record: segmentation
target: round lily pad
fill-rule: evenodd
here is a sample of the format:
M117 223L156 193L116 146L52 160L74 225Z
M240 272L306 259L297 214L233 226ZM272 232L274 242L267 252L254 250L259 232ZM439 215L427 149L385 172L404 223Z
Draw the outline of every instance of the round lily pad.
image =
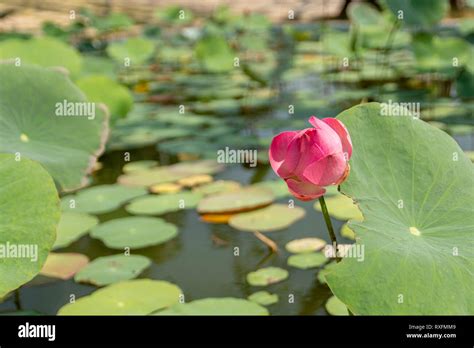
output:
M14 155L8 154L0 154L0 283L0 298L32 279L41 269L54 242L56 228L60 215L57 192L53 180L40 164L25 158L17 162ZM9 257L9 245L14 247L20 245L30 251L21 258L15 257Z
M357 206L354 204L352 199L344 195L340 194L338 195L329 197L325 199L329 214L334 217L340 220L345 220L354 219L359 221L363 221L363 216ZM321 207L319 202L316 202L314 206L315 210L321 211Z
M270 204L274 199L273 195L269 190L258 188L244 188L237 191L219 193L207 196L200 201L197 208L198 212L202 214L209 213L232 213L254 209Z
M268 268L263 268L253 272L247 273L247 281L250 285L257 286L266 286L272 284L277 283L284 280L289 276L288 272L284 269L276 267L266 267Z
M144 171L139 171L120 176L118 180L119 183L130 186L149 186L160 183L174 182L180 179L199 174L213 174L222 170L223 166L214 160L201 160L203 161L184 162L167 166L163 166Z
M240 183L235 181L227 180L219 180L206 184L201 185L197 187L193 188L193 192L197 192L202 194L205 195L209 195L217 193L239 190L241 187Z
M240 230L253 232L257 231L262 232L269 232L284 229L288 227L305 216L305 210L300 207L295 207L291 208L284 204L274 204L267 207L259 209L254 211L236 214L230 218L229 225Z
M94 260L78 272L75 276L75 281L93 284L99 286L107 285L121 281L133 279L151 265L151 260L144 256L138 255L118 255L101 257Z
M285 182L281 180L272 180L270 181L265 181L257 183L252 185L252 187L263 188L268 190L272 192L275 198L277 199L289 196L291 196L291 195L288 190L288 188Z
M279 299L277 294L272 294L266 291L259 291L252 294L248 297L248 300L264 306L270 305L278 302L278 298Z
M183 188L182 186L174 183L163 183L159 184L156 184L149 187L150 192L157 194L167 194L180 192Z
M64 280L72 278L77 272L83 268L88 264L89 260L87 256L77 253L50 253L43 267L40 272L41 275L47 276L53 278L58 278Z
M176 182L179 184L186 187L192 187L212 182L213 180L212 176L211 176L207 174L201 174L199 175L195 175L188 177L180 179Z
M130 66L139 65L144 63L152 56L155 49L154 44L151 40L146 39L137 37L138 38L131 38L123 42L116 42L109 44L106 50L109 56L114 59L118 62L122 64L126 63L126 59L130 60L129 62Z
M176 237L178 233L177 227L159 218L145 217L126 217L108 221L93 228L90 234L93 238L100 239L108 247L114 249L123 249L127 247L133 249L137 249L159 244L164 243Z
M220 35L209 35L200 39L195 48L195 54L205 70L212 72L223 72L231 70L234 68L233 64L235 55L224 37Z
M149 169L158 165L158 162L154 160L143 160L141 161L135 161L128 163L123 166L122 171L125 173L129 173Z
M288 258L288 265L301 269L306 269L318 267L323 265L329 260L321 253L303 253L301 254L293 255Z
M58 315L146 315L158 310L168 307L178 302L179 298L182 293L181 289L174 284L164 281L145 279L137 279L113 284L98 290L87 296L78 299L73 303L67 304L58 311Z
M68 246L72 243L79 239L86 234L90 229L98 224L99 220L94 216L88 214L71 212L62 212L61 217L57 230L57 234L56 241L53 247L53 249L63 248Z
M268 315L268 311L263 307L253 302L242 299L234 298L207 298L188 302L190 303L178 304L156 313L153 313L157 315L233 315L231 316L240 315Z
M303 239L298 239L288 242L285 246L286 250L292 253L308 253L320 250L328 243L320 238L301 238Z
M132 214L143 215L159 215L184 209L194 208L198 203L201 198L201 195L193 192L179 192L179 193L148 196L146 197L136 199L126 206L126 211Z
M5 63L0 65L0 96L0 152L14 153L40 162L56 181L61 189L66 191L79 188L87 184L87 174L91 173L98 157L103 151L108 132L108 115L97 105L88 104L83 94L70 80L64 73L52 69L23 64L19 66Z
M64 211L81 212L99 214L106 213L117 209L124 203L136 197L142 196L148 193L146 189L138 187L130 187L118 185L99 185L79 191L77 194L63 197L61 201L61 206Z
M327 301L327 302L325 306L326 309L329 314L335 316L340 316L349 315L348 310L345 304L338 299L337 297L333 296Z

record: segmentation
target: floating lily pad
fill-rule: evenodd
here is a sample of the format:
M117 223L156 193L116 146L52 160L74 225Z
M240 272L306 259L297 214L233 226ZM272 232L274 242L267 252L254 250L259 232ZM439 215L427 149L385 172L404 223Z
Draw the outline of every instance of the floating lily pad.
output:
M72 278L76 273L87 265L89 261L88 256L77 253L50 253L43 267L40 272L40 274L49 277L54 278L58 278L64 280Z
M117 255L101 257L94 260L76 274L75 277L75 282L83 282L101 286L107 285L121 281L128 280L135 278L142 272L151 265L151 260L144 256L138 255L130 255L128 256L120 254Z
M246 279L249 284L255 286L266 286L272 284L277 283L284 280L289 276L288 272L284 269L276 267L268 267L266 268L262 268L256 271L248 273Z
M182 292L180 288L173 284L165 281L152 280L148 279L140 279L117 283L98 290L90 295L78 299L73 303L65 305L59 310L58 315L146 315L158 310L168 307L178 302Z
M254 209L270 204L274 199L273 195L268 189L254 188L244 188L238 191L224 192L210 195L202 199L199 203L197 209L199 213L230 213Z
M113 119L124 118L131 109L133 105L133 99L131 94L127 88L114 81L110 77L103 75L90 75L76 81L77 86L85 93L89 101L93 102L102 103L106 105Z
M149 169L158 165L158 162L154 160L144 160L140 161L136 161L125 164L122 169L124 173L129 173Z
M50 37L38 37L27 40L11 39L0 42L0 60L17 59L18 57L21 61L21 65L28 64L33 64L45 67L64 67L73 75L77 75L81 69L82 61L80 54L77 50L61 41Z
M53 249L63 248L68 246L86 234L90 229L98 224L99 220L94 216L88 214L71 212L62 212L61 217L57 230L57 234L56 241L53 247Z
M303 239L298 239L288 242L285 246L286 250L292 253L308 253L320 250L326 246L327 242L319 238L301 238Z
M347 306L336 297L332 296L327 302L325 306L326 309L329 314L335 316L340 316L349 315L348 311Z
M177 184L171 183L164 183L160 184L157 184L150 186L149 190L153 193L158 194L168 194L180 192L183 188L182 186Z
M217 193L233 191L238 191L241 187L240 183L236 181L226 180L218 180L216 181L193 188L193 192L196 192L205 195L211 195Z
M15 66L7 63L0 65L0 96L0 152L18 153L23 157L39 161L58 183L63 190L71 190L84 186L87 182L86 175L92 171L98 155L102 154L108 131L107 116L99 107L95 107L94 119L80 113L76 107L72 112L67 105L64 109L64 101L74 103L86 103L84 95L69 79L65 74L51 69L30 65Z
M8 154L0 154L0 255L1 259L0 266L0 298L29 281L40 271L55 240L55 233L60 214L56 189L53 180L40 164L25 158L17 162L14 155ZM9 243L14 247L20 245L28 247L30 252L22 258L8 256Z
M228 44L224 36L216 35L210 35L205 37L204 37L196 44L195 53L197 58L205 69L210 72L223 72L231 70L234 68L234 57L236 56Z
M159 215L184 209L188 209L196 207L201 198L201 194L190 192L178 192L180 193L166 194L155 196L149 196L135 199L125 207L126 211L132 214L143 215Z
M360 211L354 203L352 199L346 196L340 194L335 196L326 198L325 199L329 214L334 217L340 220L345 220L354 219L359 221L363 221L363 217ZM319 202L317 202L313 205L316 210L321 211L321 207Z
M470 314L474 312L474 299L472 295L472 273L474 254L472 239L474 220L471 204L474 200L473 165L455 141L444 132L416 118L408 117L380 117L380 103L357 105L338 116L348 129L352 139L354 151L350 162L351 174L341 186L341 191L357 200L365 219L361 222L350 222L349 226L357 236L357 243L364 245L366 262L360 262L355 258L345 258L326 275L327 283L335 295L348 306L353 314L370 315L403 315Z
M244 231L257 232L269 232L284 229L288 227L305 216L305 210L300 207L295 207L291 208L284 204L274 204L267 207L259 209L254 211L236 214L229 221L229 225L235 228Z
M343 237L353 240L355 240L356 237L354 232L348 225L348 223L346 223L341 227L341 231L340 232Z
M321 253L300 253L302 254L293 255L288 258L288 265L301 269L307 269L312 268L319 267L325 264L329 260Z
M270 181L265 181L257 183L252 185L252 187L263 188L271 191L276 199L291 196L291 195L288 190L288 188L286 184L283 180L274 180Z
M123 65L126 61L126 59L130 59L130 66L140 65L144 63L153 55L155 48L154 43L150 40L143 38L131 38L123 42L116 42L109 44L106 50L108 55Z
M192 187L197 186L202 184L206 184L212 182L213 180L212 176L211 176L207 174L203 174L199 175L195 175L188 177L180 179L176 182L180 185L187 187Z
M79 191L77 194L63 197L61 201L61 206L64 211L80 212L89 213L100 214L112 211L120 207L124 203L136 197L142 196L147 194L147 191L143 188L137 188L118 185L99 185Z
M176 237L179 231L176 226L159 218L145 217L126 217L107 221L92 229L90 235L94 238L102 240L107 247L114 249L122 249L126 248L137 249L159 244L164 243Z
M182 304L177 304L162 311L155 313L157 315L230 315L234 316L239 315L268 315L268 311L263 307L253 302L242 299L234 298L207 298L205 299L197 300Z
M272 294L266 291L259 291L252 294L248 297L248 300L254 302L263 306L267 306L272 304L277 303L279 298L277 294Z
M445 0L414 1L412 0L385 0L388 7L398 19L401 13L403 17L399 20L404 24L413 27L421 27L428 28L438 23L446 14L449 10L449 2Z
M214 160L201 160L203 161L184 162L172 165L159 167L148 170L133 172L119 177L118 182L124 185L131 186L149 186L161 183L174 182L180 179L199 174L213 174L222 170L223 166L219 164Z

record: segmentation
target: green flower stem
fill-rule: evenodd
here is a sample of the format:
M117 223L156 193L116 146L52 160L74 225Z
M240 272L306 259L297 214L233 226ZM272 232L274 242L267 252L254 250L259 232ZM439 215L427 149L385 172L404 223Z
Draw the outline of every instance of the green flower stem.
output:
M320 204L327 228L332 244L335 249L336 257L336 261L340 263L340 259L341 258L337 257L337 241L335 233L332 224L328 211L325 201L324 196L321 196L319 199Z

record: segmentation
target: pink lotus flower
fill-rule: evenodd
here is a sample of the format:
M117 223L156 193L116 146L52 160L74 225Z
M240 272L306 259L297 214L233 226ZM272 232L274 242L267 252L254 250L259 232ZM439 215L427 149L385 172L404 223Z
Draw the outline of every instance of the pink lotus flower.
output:
M312 200L323 196L326 191L324 187L331 185L339 185L347 178L350 168L348 162L352 153L352 143L346 127L338 120L334 118L327 118L320 120L314 116L310 116L309 122L315 128L309 128L299 131L287 131L279 134L273 138L269 151L270 164L277 175L285 180L290 192L297 198L304 201Z

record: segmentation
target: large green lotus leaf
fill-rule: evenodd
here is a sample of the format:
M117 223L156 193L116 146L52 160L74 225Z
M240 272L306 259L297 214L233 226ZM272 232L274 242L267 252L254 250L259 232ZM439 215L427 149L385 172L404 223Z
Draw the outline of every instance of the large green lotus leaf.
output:
M256 271L248 273L246 279L249 284L255 286L265 286L279 282L285 280L289 275L287 270L277 267L265 267L267 268L262 268Z
M234 213L236 212L254 209L270 204L274 200L274 196L268 189L256 188L245 188L235 191L219 193L207 196L200 201L197 208L198 212L203 214L212 213Z
M90 102L104 103L108 108L113 119L122 118L126 116L133 106L133 99L129 90L125 87L116 82L109 77L104 75L89 75L91 76L84 77L76 81L77 86L84 92Z
M93 228L90 234L91 237L99 239L108 247L114 249L125 249L123 248L137 249L164 243L176 237L179 231L176 226L159 218L147 217L126 217L108 221Z
M81 116L79 108L75 108L74 112L67 108L69 116L58 116L55 111L61 112L59 105L64 105L64 100L68 103L85 103L86 99L82 93L69 79L65 74L55 70L31 65L25 65L18 67L11 64L0 64L0 96L0 152L18 153L41 163L53 177L63 190L72 190L87 184L86 175L91 172L96 162L97 158L103 151L108 132L108 116L99 107L95 106L95 118L89 115Z
M234 69L234 59L235 55L224 37L216 34L212 34L204 37L198 41L195 47L195 55L205 69L210 72L225 72Z
M305 216L305 210L300 207L295 207L291 208L284 204L274 204L267 207L253 211L237 214L231 217L229 221L229 225L235 228L244 231L257 232L269 232L284 229L288 227Z
M202 196L201 194L193 192L177 192L179 193L174 193L143 197L135 199L124 208L131 214L144 215L159 215L184 209L188 209L196 207Z
M16 161L14 155L6 154L0 154L0 298L19 287L30 280L40 271L55 240L56 228L60 216L58 196L53 181L46 171L37 163L26 158ZM7 252L10 246L17 247L22 245L30 246L28 250L32 251L36 250L38 254L31 253L29 258L7 257L13 254Z
M66 68L74 77L80 72L82 64L82 59L79 53L72 47L57 39L49 37L39 37L27 40L11 39L0 42L0 60L14 59L21 58L21 65L26 64L33 64L45 67L53 67L60 66ZM36 78L41 80L41 77Z
M112 58L116 60L121 64L126 63L126 59L130 59L130 66L140 65L146 62L153 54L155 50L155 46L153 41L143 38L131 38L123 42L116 42L109 44L106 50L108 55Z
M427 28L436 25L447 13L449 9L449 4L448 0L387 0L385 1L389 8L398 19L400 15L403 15L403 19L399 19L406 25L412 27L418 27Z
M63 248L68 246L72 243L79 239L86 234L93 227L97 225L99 221L97 217L88 214L71 212L63 212L60 219L57 230L57 235L56 240L54 244L53 249Z
M100 214L109 212L117 209L126 202L134 198L145 195L148 193L146 189L139 187L130 187L118 185L103 185L95 186L90 188L84 189L73 195L64 196L61 201L61 206L64 211Z
M364 215L364 222L350 222L349 226L357 236L357 243L364 246L365 262L358 262L356 258L347 258L333 267L326 277L329 286L333 292L355 314L421 314L425 315L444 314L474 314L473 279L472 275L474 247L472 236L474 232L474 184L473 165L453 139L442 131L416 118L399 116L380 116L381 104L371 103L354 107L337 116L348 128L353 144L353 154L350 162L351 172L348 180L341 185L341 191L354 199Z
M158 315L235 315L268 315L268 311L263 307L253 302L247 300L235 298L207 298L188 302L190 303L177 304L162 311L153 314Z
M182 292L180 288L171 283L164 281L145 279L132 280L110 285L96 291L90 295L78 299L73 303L67 304L58 311L58 315L146 315L158 310L171 306L178 302Z
M325 264L329 260L321 253L303 253L301 254L293 255L288 258L288 265L301 269L308 269L312 268L319 267Z
M258 291L248 296L248 300L256 303L263 306L267 306L272 304L277 303L279 298L277 294L272 294L266 291Z
M329 214L334 217L340 220L347 220L352 219L359 220L363 220L363 216L357 206L353 202L353 200L346 196L339 194L338 195L329 197L325 199ZM315 202L314 207L316 210L321 211L321 207L319 202Z
M138 255L127 255L120 254L110 256L100 257L91 262L84 268L79 271L75 276L75 282L83 282L101 286L107 285L121 281L129 280L135 278L144 270L151 265L151 260L144 256Z
M60 279L65 280L72 278L77 272L85 267L89 263L89 258L85 255L77 253L55 253L51 252L48 256L46 261L43 267L40 272L41 275L46 276L52 278L56 278Z

